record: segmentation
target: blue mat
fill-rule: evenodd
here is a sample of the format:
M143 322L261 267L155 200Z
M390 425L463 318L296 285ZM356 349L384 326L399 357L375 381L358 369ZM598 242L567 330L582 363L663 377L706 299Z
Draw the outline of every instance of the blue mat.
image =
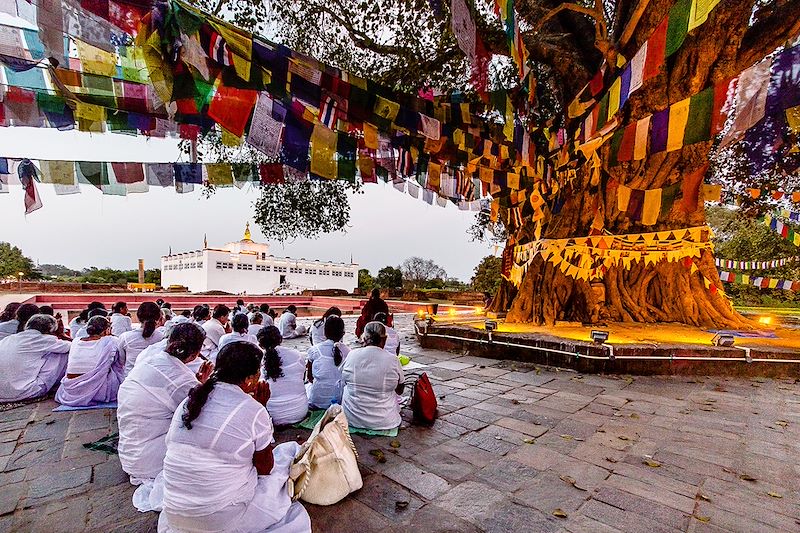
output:
M731 335L740 338L778 338L774 331L764 330L707 330L710 333L725 335Z
M88 406L72 406L60 405L53 410L53 412L78 411L84 410L105 409L117 409L117 402L110 402L108 403L104 403Z

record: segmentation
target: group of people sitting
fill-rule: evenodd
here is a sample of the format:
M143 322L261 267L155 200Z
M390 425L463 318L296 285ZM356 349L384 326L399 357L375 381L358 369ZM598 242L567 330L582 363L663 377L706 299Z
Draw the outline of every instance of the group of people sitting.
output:
M110 314L100 302L94 302L65 328L60 316L31 304L7 306L0 318L0 402L16 401L46 394L60 381L55 399L62 404L80 406L116 401L119 432L119 456L123 469L137 487L133 500L139 511L160 510L159 531L230 531L233 523L237 531L310 531L310 519L301 504L291 502L285 486L298 445L293 442L274 446L274 427L302 422L310 410L340 403L351 426L376 430L395 429L401 421L398 397L404 390L404 374L398 358L399 342L386 313L379 313L363 327L362 346L351 350L343 341L346 328L339 309L331 308L309 328L312 345L305 354L282 345L284 339L304 336L307 331L296 323L296 307L290 306L278 317L265 305L249 308L240 300L233 310L224 305L200 306L176 316L167 302L142 302L136 313L140 327L134 327L123 301L114 305Z

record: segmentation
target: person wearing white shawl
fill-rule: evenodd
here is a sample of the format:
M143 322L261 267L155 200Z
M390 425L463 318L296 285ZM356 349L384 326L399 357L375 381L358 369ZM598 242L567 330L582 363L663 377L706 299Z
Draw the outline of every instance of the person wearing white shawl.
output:
M307 363L306 374L308 382L306 388L309 405L313 408L327 409L334 402L340 404L342 399L341 366L350 351L341 341L345 333L344 321L339 316L331 316L325 321L324 330L326 340L311 347L307 353Z
M0 315L0 340L15 333L17 333L19 322L16 318L16 313L21 304L17 302L13 302L8 304Z
M164 316L161 309L153 302L144 302L139 307L137 311L137 318L142 326L140 329L128 331L123 333L119 336L119 349L121 358L124 362L125 375L127 376L133 368L138 356L147 347L164 339L164 333L159 326L161 325Z
M306 364L304 359L298 351L287 347L280 346L283 339L278 329L274 325L261 329L258 335L259 346L264 350L262 377L270 385L271 395L267 408L274 424L279 426L297 423L304 419L308 411L308 400L304 383L304 376Z
M218 348L220 350L227 344L231 342L241 341L248 342L257 346L258 346L258 342L256 336L248 332L249 322L246 315L242 313L239 313L234 316L231 322L233 331L222 336L219 341Z
M56 393L55 400L60 404L75 407L83 407L116 401L118 389L124 377L124 362L119 358L118 339L111 335L111 325L108 318L97 316L90 319L86 327L87 337L73 342L69 354L66 372Z
M351 351L342 366L342 380L344 384L342 406L350 425L357 428L377 430L385 430L398 427L401 421L400 410L396 395L402 394L404 387L404 374L397 356L384 350L386 339L385 326L379 322L370 322L365 327L362 339L366 346Z
M128 315L128 308L126 302L118 301L112 308L112 313L110 317L112 327L111 331L113 335L118 336L133 329L131 319Z
M41 314L35 314L26 321L25 330L0 340L0 402L14 402L46 395L65 374L71 342L62 340L53 335L57 328L57 323L54 317Z
M122 468L129 476L132 485L139 485L133 496L134 506L141 511L160 510L163 488L160 475L166 450L165 438L174 412L192 388L208 378L212 369L211 363L204 363L197 374L188 367L198 356L205 336L202 328L192 323L184 323L174 326L165 349L151 355L144 354L161 343L157 343L140 353L133 369L119 388L117 416L119 431L119 457Z
M287 486L290 465L300 446L295 441L273 446L273 424L265 407L270 395L269 384L259 380L260 349L247 342L232 342L221 349L217 358L217 367L209 380L191 390L188 397L176 410L167 435L163 474L164 486L163 510L159 518L158 532L212 533L223 532L252 533L259 532L306 533L311 531L310 517L299 502L292 503Z
M264 315L259 311L255 311L251 319L250 320L250 324L248 328L248 333L255 336L265 325L263 323L264 319Z
M326 321L331 316L341 317L341 310L337 307L330 307L322 316L322 317L313 322L310 329L311 343L313 345L319 344L327 340L324 330Z
M303 336L308 332L305 326L297 326L296 321L296 316L297 308L293 305L289 305L281 315L277 325L284 339L290 339Z
M215 361L217 353L219 349L219 342L222 336L231 331L229 325L229 319L230 309L222 303L214 307L212 318L201 325L206 333L206 338L201 353L203 357L213 362Z
M384 348L386 351L394 355L400 355L400 340L399 335L396 330L388 325L388 315L384 313L377 313L374 318L374 320L383 324L384 324L386 332L386 342Z

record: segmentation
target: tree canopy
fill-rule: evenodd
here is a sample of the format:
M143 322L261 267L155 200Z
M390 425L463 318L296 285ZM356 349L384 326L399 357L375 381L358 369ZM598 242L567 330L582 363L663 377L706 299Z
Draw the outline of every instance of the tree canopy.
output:
M32 260L25 256L21 249L6 242L0 242L0 279L5 278L10 278L17 279L22 272L22 279L37 279L41 277Z
M492 256L488 256L483 258L479 264L475 267L473 276L471 279L471 285L474 290L494 294L500 286L502 280L501 273L502 260L498 257Z
M443 286L443 282L447 277L446 271L432 260L414 256L405 260L400 267L402 274L403 282L413 288L426 288L435 280L442 280L438 285Z
M378 287L388 289L398 289L403 287L403 274L400 269L391 266L387 266L379 270L379 271L375 278L375 282Z

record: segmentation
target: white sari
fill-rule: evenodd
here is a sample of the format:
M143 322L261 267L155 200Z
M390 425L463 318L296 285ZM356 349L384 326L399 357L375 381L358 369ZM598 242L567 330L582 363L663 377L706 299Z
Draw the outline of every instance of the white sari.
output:
M305 365L305 359L299 352L294 349L278 346L277 350L280 358L283 376L274 380L266 377L262 365L262 379L270 385L270 398L267 405L267 409L275 425L279 426L296 423L302 421L308 413L308 399L304 383Z
M67 373L71 373L72 360L80 360L82 374L72 378L64 376L54 398L59 404L77 407L88 406L116 401L119 387L124 377L124 365L119 356L118 341L114 336L107 336L94 341L74 341L69 354L69 361L67 367ZM87 363L91 365L93 360L93 368L86 367Z
M0 340L0 402L13 402L45 395L64 376L66 368L71 342L61 340L52 335L47 335L32 329L12 335Z
M176 409L166 440L167 452L164 461L164 507L158 523L158 532L207 533L235 532L240 533L270 532L301 533L310 532L310 518L300 503L291 503L286 484L292 459L300 446L294 442L282 444L273 450L275 463L270 475L259 476L253 464L253 454L268 447L273 441L273 427L267 410L235 385L217 382L190 431L182 422L185 402Z

